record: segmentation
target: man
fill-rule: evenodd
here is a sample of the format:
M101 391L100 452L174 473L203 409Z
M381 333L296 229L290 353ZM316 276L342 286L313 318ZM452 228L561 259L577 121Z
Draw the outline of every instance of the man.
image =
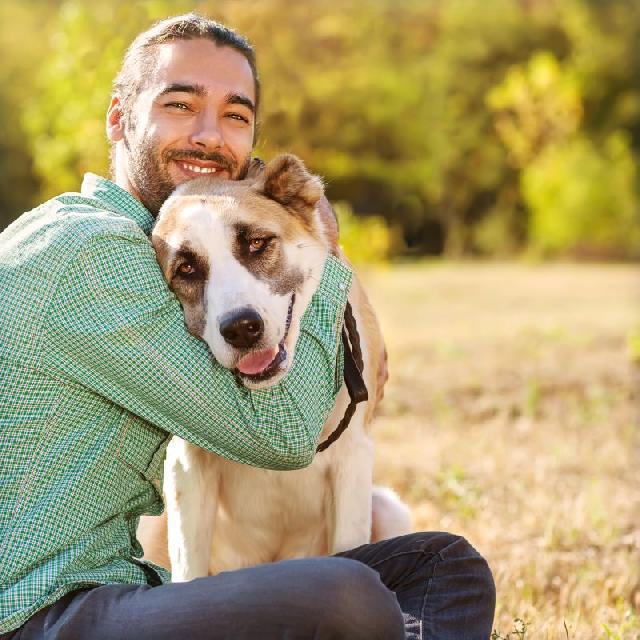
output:
M172 585L164 569L139 560L143 552L134 534L141 513L159 514L163 506L157 490L167 439L174 433L208 450L240 462L283 470L304 466L311 462L321 427L335 397L340 325L351 277L349 268L329 257L318 290L303 321L295 365L283 381L270 390L252 393L235 385L232 374L213 362L205 344L186 333L179 306L161 276L148 237L158 208L177 184L205 173L238 180L248 172L260 91L252 49L242 37L219 25L193 14L163 21L135 39L125 58L107 115L114 182L87 174L80 194L63 194L20 218L0 236L0 634L26 639L203 638L334 638L391 640L397 638L488 638L496 599L491 574L484 560L461 538L444 533L416 534L359 548L338 557L287 561Z

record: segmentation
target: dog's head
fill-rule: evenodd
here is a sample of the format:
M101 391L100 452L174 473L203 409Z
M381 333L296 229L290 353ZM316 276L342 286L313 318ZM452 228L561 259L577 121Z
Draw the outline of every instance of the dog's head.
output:
M269 162L257 178L244 181L223 181L213 178L200 178L181 185L162 207L151 237L164 277L182 304L186 326L191 333L205 340L219 363L235 372L246 387L255 388L271 386L281 379L292 363L301 318L319 282L329 246L316 206L323 193L322 181L309 173L297 156L282 155Z

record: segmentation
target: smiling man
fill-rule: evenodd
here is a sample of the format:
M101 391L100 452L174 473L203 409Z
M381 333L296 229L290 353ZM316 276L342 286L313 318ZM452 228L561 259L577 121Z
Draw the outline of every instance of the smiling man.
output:
M244 39L221 25L192 14L163 21L138 37L127 52L108 110L107 128L112 147L112 181L88 173L79 193L64 193L21 217L0 235L0 635L24 640L36 639L288 638L392 640L396 638L488 638L496 593L486 561L462 538L445 533L417 534L355 549L342 557L294 560L173 584L167 571L144 560L135 532L141 513L160 514L162 469L167 441L173 433L214 453L243 463L283 470L303 467L311 462L322 426L335 398L341 325L351 271L332 256L327 260L319 287L302 322L295 362L285 378L267 391L251 392L237 386L232 373L214 362L205 344L187 333L179 304L165 284L148 237L162 202L178 184L206 173L238 180L249 172L260 92L253 51Z
M132 47L122 71L116 80L114 95L107 115L109 137L115 145L115 181L142 202L154 215L177 184L204 174L213 174L228 179L237 179L244 176L248 170L255 133L255 121L259 88L253 55L243 55L233 46L222 46L208 38L170 40L153 49ZM141 69L149 78L141 87ZM233 42L231 33L222 32ZM141 89L136 93L131 89L137 86Z

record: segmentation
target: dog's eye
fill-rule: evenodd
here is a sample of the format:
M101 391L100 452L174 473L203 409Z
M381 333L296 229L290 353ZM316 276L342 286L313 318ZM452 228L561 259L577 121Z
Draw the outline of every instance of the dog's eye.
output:
M192 276L197 273L196 268L190 263L186 262L179 265L176 271L176 274L182 277L188 277Z
M263 237L261 238L256 237L249 240L249 249L250 253L256 253L262 250L266 245L268 239Z

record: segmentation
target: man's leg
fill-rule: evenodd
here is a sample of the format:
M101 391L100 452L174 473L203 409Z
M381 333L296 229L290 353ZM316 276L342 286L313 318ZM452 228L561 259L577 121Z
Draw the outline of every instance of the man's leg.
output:
M255 640L399 640L405 637L402 615L394 595L381 584L378 574L358 562L339 558L314 558L287 561L156 587L132 585L107 585L71 594L31 618L16 636L16 640L201 640Z
M405 619L407 640L487 640L491 632L495 607L495 586L491 572L486 562L464 538L445 533L436 532L411 534L360 547L337 555L355 559L378 571L383 583L396 594Z

